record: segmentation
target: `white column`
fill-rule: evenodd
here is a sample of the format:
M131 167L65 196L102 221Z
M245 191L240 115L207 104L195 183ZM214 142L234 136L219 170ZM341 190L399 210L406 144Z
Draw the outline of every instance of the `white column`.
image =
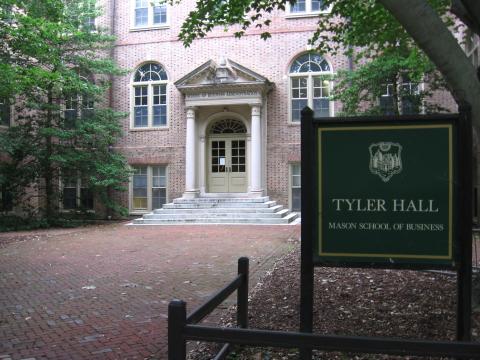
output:
M261 148L262 150L261 141L261 105L252 105L251 112L251 176L250 193L261 196L263 192L262 188L261 175L261 161L262 157Z
M198 189L196 188L195 155L196 126L195 121L195 107L188 107L186 114L186 157L185 162L186 176L185 174L186 187L185 192L183 196L185 198L195 198L198 194Z
M200 135L200 155L199 166L200 164L199 171L199 180L200 194L201 194L205 193L206 187L205 174L205 170L206 166L205 163L207 158L206 157L206 140L204 135Z

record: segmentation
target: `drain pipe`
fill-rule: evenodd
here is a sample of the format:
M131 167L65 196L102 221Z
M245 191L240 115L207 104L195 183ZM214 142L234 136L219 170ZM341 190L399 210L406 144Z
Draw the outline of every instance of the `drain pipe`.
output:
M111 0L110 23L110 34L116 37L116 25L115 16L117 12L117 4L116 0ZM113 91L113 84L114 76L109 74L110 87L109 88L108 100L109 108L113 109L113 100L114 96ZM115 42L109 51L109 55L111 59L115 59L116 49L116 45ZM107 220L111 220L113 215L111 207L108 207L106 213ZM111 189L110 185L107 189L107 196L109 200L113 197L112 187ZM109 152L113 152L113 144L109 144Z

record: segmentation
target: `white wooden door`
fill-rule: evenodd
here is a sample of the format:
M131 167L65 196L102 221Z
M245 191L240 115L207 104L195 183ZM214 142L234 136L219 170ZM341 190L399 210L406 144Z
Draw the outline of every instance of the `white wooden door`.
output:
M209 183L208 191L221 193L224 192L246 192L248 179L247 174L246 142L245 138L210 138L208 179Z

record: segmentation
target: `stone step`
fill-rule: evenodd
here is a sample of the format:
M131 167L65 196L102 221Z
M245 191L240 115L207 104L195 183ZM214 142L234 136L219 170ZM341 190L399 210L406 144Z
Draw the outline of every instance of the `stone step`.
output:
M187 204L210 203L264 203L270 200L268 196L262 197L256 197L252 198L246 197L203 197L190 199L178 198L173 200L173 203L178 204Z
M163 205L162 209L157 209L150 213L146 214L141 218L133 220L133 224L144 225L182 224L289 224L299 216L295 213L291 213L289 209L284 209L282 205L278 205L267 196L257 198L239 197L206 197L191 199L174 199L172 203Z
M235 202L223 202L219 203L213 202L207 202L185 203L180 203L176 202L163 205L163 208L168 209L199 209L222 208L243 208L247 207L254 208L268 208L276 205L276 201L268 201L264 202L243 202L239 203Z
M177 220L172 218L159 220L160 219L135 219L133 222L134 225L156 225L179 224L260 224L267 225L288 224L294 220L298 216L294 213L288 215L284 218L271 218L267 219L259 218L205 218L187 219L183 219Z
M198 208L185 208L169 207L165 207L161 209L157 209L152 212L155 214L186 214L195 213L199 214L204 213L217 213L229 211L233 212L242 213L274 213L279 211L283 209L283 205L275 205L270 207L246 207L248 208L240 207L232 207L222 208L218 207Z
M161 220L164 219L168 219L187 220L201 218L201 219L210 218L215 218L222 219L226 218L230 219L243 218L259 218L263 219L276 218L281 218L288 214L288 210L282 210L281 212L273 213L248 213L226 212L219 212L213 213L213 212L194 214L196 213L179 214L181 213L152 213L143 215L143 218L148 220L157 219Z

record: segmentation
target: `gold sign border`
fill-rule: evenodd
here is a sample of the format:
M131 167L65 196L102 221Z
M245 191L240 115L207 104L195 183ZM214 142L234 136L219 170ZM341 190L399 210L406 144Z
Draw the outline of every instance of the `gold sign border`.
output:
M453 191L453 144L452 125L447 124L443 125L402 125L398 126L394 125L390 126L346 127L318 128L318 133L319 174L319 240L318 256L343 257L367 257L374 258L378 257L389 258L400 258L423 259L435 260L444 259L451 260L453 256L452 251L453 231L452 227ZM322 199L322 156L321 152L322 138L322 132L333 131L350 131L387 130L393 130L406 129L410 130L421 129L441 129L448 128L449 146L449 229L448 256L442 255L418 255L396 254L344 253L332 253L322 252L322 219L321 212L323 208Z

